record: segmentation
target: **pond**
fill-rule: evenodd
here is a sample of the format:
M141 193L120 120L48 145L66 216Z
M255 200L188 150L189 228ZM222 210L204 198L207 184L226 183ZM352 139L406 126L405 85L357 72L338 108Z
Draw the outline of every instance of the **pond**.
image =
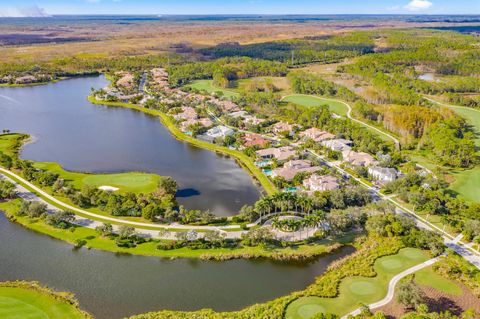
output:
M96 319L116 319L135 314L164 309L181 310L194 310L204 308L211 308L221 311L237 310L249 305L267 301L294 291L303 289L322 273L330 263L353 252L353 247L346 247L336 252L310 263L282 263L265 260L236 260L221 262L181 259L172 260L153 257L122 255L95 250L80 249L75 251L68 244L28 230L19 225L9 222L0 212L0 281L15 280L34 280L60 291L69 291L75 294L83 309L94 315Z
M59 162L65 169L82 172L105 173L139 171L174 177L179 186L178 199L180 204L190 209L208 210L220 216L227 216L236 214L241 206L254 203L259 197L261 189L254 182L250 175L237 164L234 159L192 146L187 143L176 140L160 122L159 119L131 109L93 105L86 100L91 88L99 89L106 86L108 82L104 76L76 78L40 86L24 87L0 87L0 129L9 129L13 132L29 133L35 142L27 144L22 150L21 157L30 160Z

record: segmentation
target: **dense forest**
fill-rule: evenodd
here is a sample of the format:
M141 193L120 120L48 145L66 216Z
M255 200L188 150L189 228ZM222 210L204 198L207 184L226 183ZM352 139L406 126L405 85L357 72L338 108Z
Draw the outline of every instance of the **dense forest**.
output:
M343 34L345 35L309 37L302 39L288 40L245 45L241 45L237 43L224 43L213 47L199 50L205 55L215 58L239 56L244 56L253 58L284 62L291 66L313 62L332 63L356 56L373 52L374 46L373 40L366 34L354 34Z

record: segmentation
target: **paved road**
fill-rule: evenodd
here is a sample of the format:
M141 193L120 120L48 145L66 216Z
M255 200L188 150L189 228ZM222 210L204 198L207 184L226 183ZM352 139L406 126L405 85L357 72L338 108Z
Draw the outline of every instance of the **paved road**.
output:
M369 185L362 180L352 175L343 169L337 164L329 161L311 150L308 151L328 166L335 169L344 175L357 181L361 185L366 188L376 197L390 202L396 206L396 213L404 215L414 219L418 227L437 232L441 234L444 239L446 245L462 256L480 270L480 253L467 243L467 244L456 241L454 237L437 226L431 223L411 210L403 206L390 196L384 195L376 188Z
M431 265L437 262L439 259L438 257L429 260L423 263L410 268L393 277L389 283L387 296L381 300L377 302L367 305L370 310L376 309L386 305L391 302L394 296L396 286L401 279ZM349 315L355 316L360 314L362 309L359 308L342 317L341 319L346 319Z
M351 112L352 114L352 109L351 105L341 100L329 98L326 98L313 95L303 94L293 94L296 95L303 95L323 100L331 101L340 103L346 106L347 108L347 112L346 116L351 120L371 129L385 136L386 136L393 141L397 149L400 149L400 141L396 138L390 134L383 131L376 127L357 119L353 117L352 118ZM288 96L284 96L280 99L282 100L287 97L292 95L286 95Z

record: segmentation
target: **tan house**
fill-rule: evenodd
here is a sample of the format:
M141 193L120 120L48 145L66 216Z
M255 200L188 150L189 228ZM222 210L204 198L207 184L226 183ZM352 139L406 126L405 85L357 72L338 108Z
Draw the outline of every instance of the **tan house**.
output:
M193 119L194 120L198 118L198 117L197 113L195 109L191 107L183 107L181 108L182 112L178 113L173 116L176 120L189 120Z
M369 154L362 152L357 152L350 150L346 150L342 152L343 158L344 161L354 166L362 166L366 167L370 166L376 162L374 158Z
M284 122L279 122L273 125L272 126L272 132L276 134L280 134L287 131L290 136L293 132L293 130L294 126L288 123Z
M260 150L256 152L257 157L264 159L270 159L274 158L278 160L279 161L285 161L292 158L297 158L297 153L295 149L293 147L289 146L283 146L285 147L275 148L271 148Z
M247 134L242 138L243 144L246 147L252 147L256 146L261 147L265 147L271 142L260 135L258 134Z
M122 77L116 82L117 86L119 86L127 88L132 88L133 86L134 79L134 75L130 73L120 73Z
M180 125L181 130L184 132L188 131L190 126L196 125L198 124L203 127L210 127L214 124L212 120L208 118L202 118L200 119L190 119L183 121Z
M290 181L299 173L308 172L312 173L321 169L320 167L316 166L312 166L311 162L307 160L292 160L288 162L281 168L274 169L272 175L274 177L283 177L285 180Z
M308 190L313 191L328 191L336 189L338 189L340 186L338 179L336 177L329 175L321 175L313 174L308 178L303 181L303 187Z
M323 131L317 128L310 128L300 133L300 136L306 139L311 139L316 142L320 142L326 140L334 139L335 135L325 131Z

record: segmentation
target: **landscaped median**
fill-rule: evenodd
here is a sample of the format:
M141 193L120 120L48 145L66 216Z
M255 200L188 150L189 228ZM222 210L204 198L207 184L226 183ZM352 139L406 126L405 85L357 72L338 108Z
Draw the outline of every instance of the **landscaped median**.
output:
M93 319L93 317L80 309L77 301L71 293L56 292L42 286L35 282L16 281L14 282L0 282L0 318L7 319L32 318L65 319L65 318L74 319Z
M226 147L199 140L185 134L177 128L169 116L157 110L149 109L136 105L127 103L117 102L109 102L97 100L94 96L89 96L88 101L95 104L110 106L124 107L140 111L160 118L162 122L169 130L174 137L178 139L189 143L198 147L225 154L234 157L240 165L246 169L261 185L267 194L274 194L277 190L264 173L256 166L254 164L253 160L243 153L237 150L233 150Z

